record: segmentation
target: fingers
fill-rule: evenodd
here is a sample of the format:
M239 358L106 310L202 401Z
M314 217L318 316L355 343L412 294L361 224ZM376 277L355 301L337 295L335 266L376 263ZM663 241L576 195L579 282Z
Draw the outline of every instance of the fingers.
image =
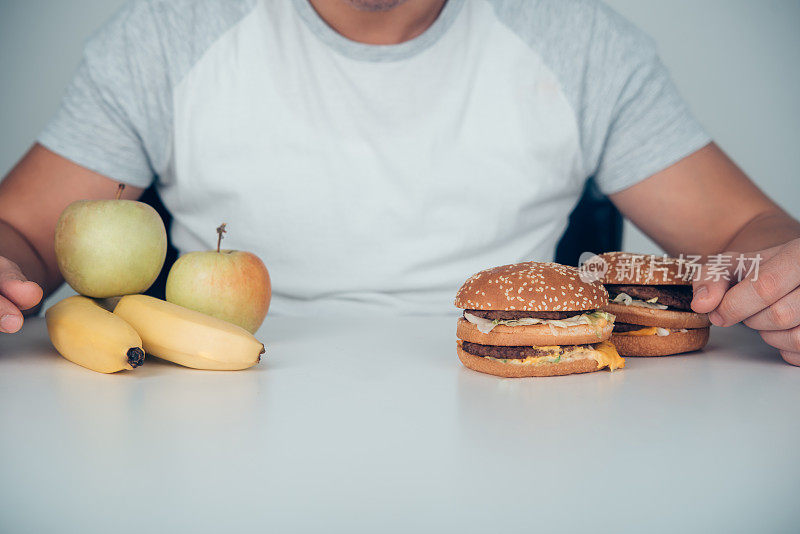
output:
M15 333L22 327L23 319L22 315L17 306L4 297L0 296L0 332L9 333Z
M15 304L17 308L23 310L31 308L35 306L41 301L43 294L42 288L34 282L28 280L22 273L16 264L4 258L0 258L0 295Z
M760 261L766 261L778 254L785 245L780 245L757 252L745 255L740 253L730 252L725 252L716 256L719 260L716 265L704 264L700 266L700 270L693 279L693 288L694 294L691 306L692 310L698 313L710 313L720 304L727 291L737 279L737 261L740 256L751 262L756 253L760 256Z
M770 259L779 253L786 245L786 243L778 245L769 248L758 251L758 253L761 257L762 261L766 261Z
M40 302L43 295L42 289L35 283L27 280L21 272L16 264L4 258L0 258L0 332L9 333L15 333L21 329L23 322L23 317L20 310L31 308Z
M746 319L770 306L800 286L800 239L787 244L770 259L761 262L757 272L741 281L729 289L717 307L709 316L712 323L718 326L730 326Z
M693 299L691 303L691 309L697 313L707 313L712 311L719 305L730 286L730 281L725 279L715 280L706 280L701 275L700 279L693 281Z
M795 366L800 366L800 352L796 352L786 351L781 350L780 353L783 359L788 363Z
M43 295L43 290L39 285L31 281L25 281L11 280L9 281L0 282L0 293L13 302L22 310L26 310L32 308L41 302Z
M744 321L747 326L755 330L788 330L800 325L800 289L796 289L763 310L753 315Z
M782 351L795 352L800 352L800 327L796 327L788 330L759 331L759 333L766 343Z

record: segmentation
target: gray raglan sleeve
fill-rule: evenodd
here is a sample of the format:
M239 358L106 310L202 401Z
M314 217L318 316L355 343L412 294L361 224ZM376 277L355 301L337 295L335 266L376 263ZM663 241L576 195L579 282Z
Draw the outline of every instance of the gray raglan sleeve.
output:
M597 3L595 12L583 80L581 111L579 118L587 175L594 175L602 191L607 194L622 190L666 168L708 144L712 140L694 117L672 81L666 68L660 60L654 42L646 35L602 3Z
M39 143L56 153L82 166L114 179L141 187L149 186L165 159L170 135L170 92L166 67L152 7L148 2L138 1L127 5L103 28L88 41L78 70L65 93L59 110L37 139Z

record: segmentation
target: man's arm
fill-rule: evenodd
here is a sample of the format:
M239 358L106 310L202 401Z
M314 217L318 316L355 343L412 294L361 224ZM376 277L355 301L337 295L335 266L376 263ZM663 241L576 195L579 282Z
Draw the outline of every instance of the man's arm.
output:
M712 280L702 275L694 283L693 310L708 314L713 324L728 327L741 321L758 331L766 342L777 348L787 362L800 366L800 224L770 199L715 145L711 144L655 175L621 192L611 195L612 200L622 212L669 253L675 255L682 253L707 255L725 253L729 259L745 252L761 255L759 269L741 281L723 279Z
M54 238L57 220L64 208L74 200L113 198L117 188L116 182L70 161L36 144L22 159L0 184L0 332L16 332L22 325L22 310L31 309L39 303L43 295L54 291L62 282L55 257ZM143 189L128 186L124 192L124 198L139 198Z
M785 243L800 236L800 223L792 218L769 198L714 144L710 144L666 169L610 197L623 214L670 254L716 254L726 250L755 251Z

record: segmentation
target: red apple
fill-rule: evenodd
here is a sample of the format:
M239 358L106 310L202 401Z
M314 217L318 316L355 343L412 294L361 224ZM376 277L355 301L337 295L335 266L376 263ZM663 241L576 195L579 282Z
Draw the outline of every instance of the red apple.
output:
M253 333L257 332L267 313L271 297L271 283L267 268L258 257L250 252L220 249L222 235L225 231L224 223L217 230L219 235L217 250L187 253L179 258L170 269L166 284L166 301L216 317L240 326Z

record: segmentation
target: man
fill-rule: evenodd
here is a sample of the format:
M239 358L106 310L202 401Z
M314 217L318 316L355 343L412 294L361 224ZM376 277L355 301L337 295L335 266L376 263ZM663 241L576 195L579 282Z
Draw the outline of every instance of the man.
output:
M715 254L724 251L762 251L759 277L730 286L724 279L696 281L693 307L724 327L743 320L793 364L800 364L800 225L771 201L713 144L685 107L658 58L652 42L601 3L585 0L142 0L131 3L88 43L82 63L54 120L0 186L0 326L7 333L21 328L22 314L61 283L53 248L54 227L61 210L75 199L112 197L118 182L126 182L126 198L136 198L154 179L173 218L172 239L181 252L212 247L218 222L229 224L228 247L255 251L269 265L275 288L272 310L287 314L429 313L449 310L453 292L464 277L490 265L550 257L587 177L592 175L620 210L669 253Z

